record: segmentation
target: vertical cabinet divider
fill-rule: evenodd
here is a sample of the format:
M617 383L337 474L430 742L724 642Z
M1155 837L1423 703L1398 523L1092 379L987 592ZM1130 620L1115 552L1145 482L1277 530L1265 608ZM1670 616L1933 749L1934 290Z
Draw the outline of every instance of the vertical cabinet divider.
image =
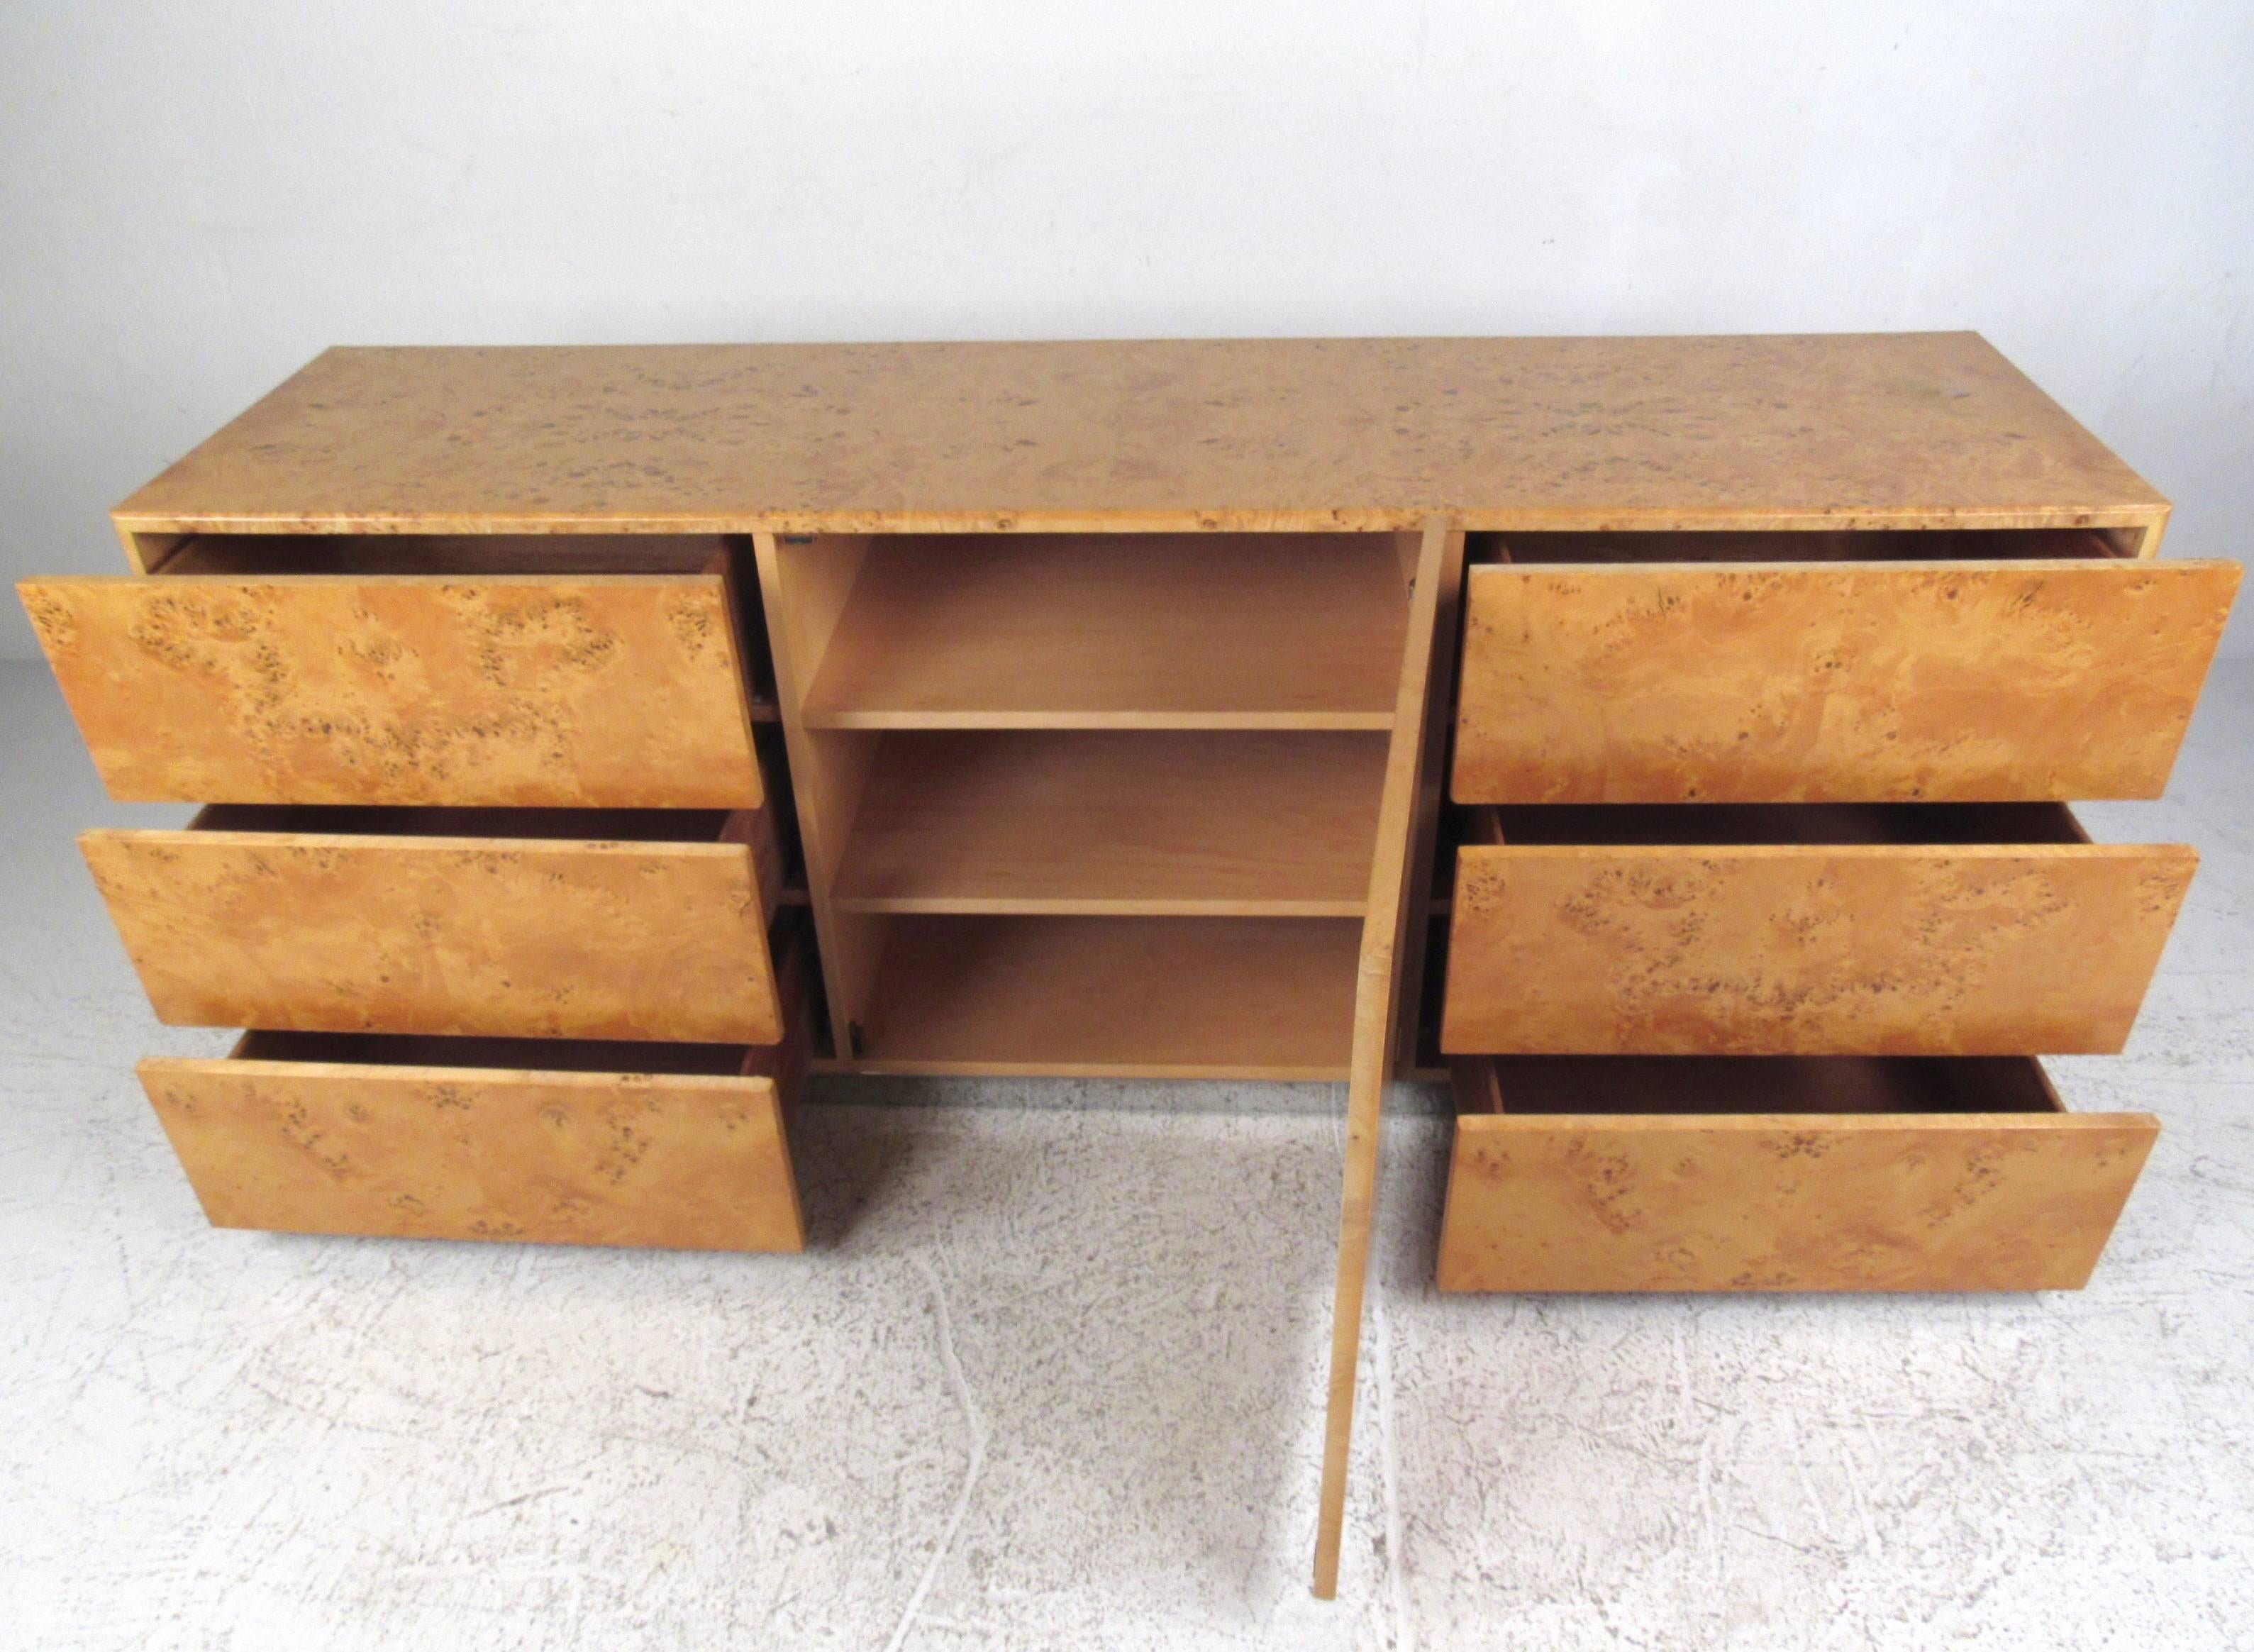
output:
M819 941L833 1052L844 1060L855 1054L857 1024L873 980L887 920L881 916L837 910L833 896L836 875L882 734L872 731L809 730L803 713L807 692L845 609L869 548L869 536L780 536L759 531L752 538L774 668L778 705L790 766L809 899Z

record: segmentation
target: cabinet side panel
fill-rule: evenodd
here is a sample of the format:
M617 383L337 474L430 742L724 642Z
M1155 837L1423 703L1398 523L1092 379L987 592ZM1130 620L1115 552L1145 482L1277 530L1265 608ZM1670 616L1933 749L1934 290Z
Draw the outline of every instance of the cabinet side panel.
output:
M843 1060L855 1054L856 1032L869 1001L886 935L885 918L841 910L834 896L847 844L883 735L871 731L814 731L806 723L806 697L863 570L871 544L867 536L834 536L790 540L760 533L754 543L814 920L816 926L834 1052Z

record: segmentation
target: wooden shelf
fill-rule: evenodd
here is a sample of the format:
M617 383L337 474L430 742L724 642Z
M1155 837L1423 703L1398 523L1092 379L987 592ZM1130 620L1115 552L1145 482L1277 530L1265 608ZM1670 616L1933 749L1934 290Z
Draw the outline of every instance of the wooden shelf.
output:
M1342 1081L1348 1067L1361 922L1332 919L909 916L892 919L864 1021L864 1046L852 1070L886 1073Z
M871 544L804 702L806 724L826 729L1060 728L1383 730L1390 726L1408 606L1398 549L1391 535L882 536Z
M1010 731L888 734L882 738L831 895L839 909L859 912L1360 916L1366 904L1387 747L1384 736L1365 733Z

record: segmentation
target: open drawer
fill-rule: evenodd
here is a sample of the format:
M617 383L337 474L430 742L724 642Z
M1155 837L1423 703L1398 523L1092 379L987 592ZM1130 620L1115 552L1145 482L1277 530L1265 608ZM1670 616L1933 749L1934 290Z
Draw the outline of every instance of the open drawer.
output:
M1480 536L1469 579L1452 792L1460 802L2071 800L2160 794L2240 581L2236 563L2126 559L2096 530L1991 530L1945 532L1516 534Z
M674 536L405 537L194 536L145 578L28 579L18 592L110 794L129 801L662 808L753 808L766 796L752 739L749 680L724 541Z
M2151 1115L2066 1113L2037 1061L2024 1058L1519 1058L1456 1062L1457 1127L1438 1253L1438 1284L1443 1291L2068 1290L2086 1284L2159 1131Z
M84 854L159 1018L170 1024L309 1031L774 1043L785 1032L767 934L781 894L783 865L770 811L592 811L221 805L205 808L184 831L93 830L80 837Z
M2188 845L2093 845L2063 804L1524 806L1466 811L1468 841L1458 851L1441 1046L1449 1054L2004 1054L2118 1052L2131 1029L2198 859Z
M216 1226L348 1235L748 1250L800 1250L804 1233L788 1144L788 1122L807 1061L809 1014L802 1000L803 932L793 927L782 970L794 1010L780 1045L612 1043L251 1032L225 1060L147 1059L137 1069L150 1100L210 1221Z

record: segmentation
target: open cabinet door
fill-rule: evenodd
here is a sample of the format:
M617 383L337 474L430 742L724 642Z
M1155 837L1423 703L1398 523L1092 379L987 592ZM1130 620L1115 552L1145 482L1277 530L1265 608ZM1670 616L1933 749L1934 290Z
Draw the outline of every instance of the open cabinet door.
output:
M1433 713L1432 683L1452 672L1463 577L1465 536L1440 522L1424 529L1414 570L1410 620L1398 684L1356 977L1331 1366L1313 1584L1318 1598L1333 1599L1336 1592L1365 1287L1373 1220L1384 1088L1394 1070L1402 998L1412 960L1421 959L1424 898L1418 885L1429 882L1431 843L1438 806L1447 718Z

